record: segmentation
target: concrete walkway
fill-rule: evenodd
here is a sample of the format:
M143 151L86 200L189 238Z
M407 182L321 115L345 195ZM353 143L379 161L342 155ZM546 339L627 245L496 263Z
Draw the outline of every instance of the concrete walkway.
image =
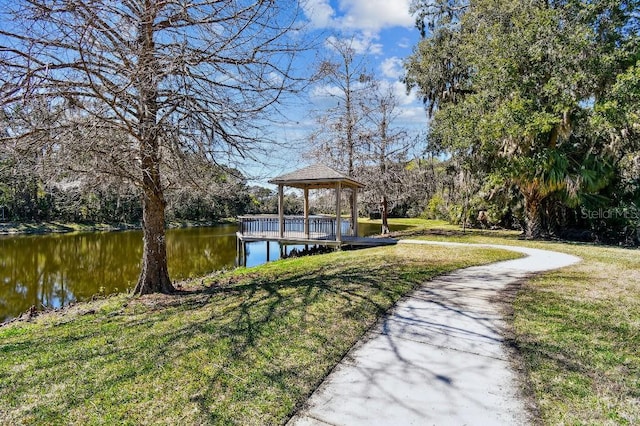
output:
M577 257L549 251L512 246L482 245L486 247L501 248L526 254L525 258L459 270L431 281L398 304L389 315L355 346L310 398L306 406L287 424L296 426L313 425L522 425L530 423L529 412L522 397L518 373L514 371L504 335L505 323L500 312L500 292L512 284L534 273L563 267L581 261ZM466 244L432 242L417 240L401 240L402 244L437 244L453 246Z

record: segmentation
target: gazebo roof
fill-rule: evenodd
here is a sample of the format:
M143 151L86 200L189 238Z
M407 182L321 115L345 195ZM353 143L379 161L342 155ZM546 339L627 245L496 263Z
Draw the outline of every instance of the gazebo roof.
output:
M343 187L361 188L365 185L348 176L322 164L316 164L285 174L284 174L269 180L269 183L304 189L305 188L331 188L335 187L337 183L341 183Z

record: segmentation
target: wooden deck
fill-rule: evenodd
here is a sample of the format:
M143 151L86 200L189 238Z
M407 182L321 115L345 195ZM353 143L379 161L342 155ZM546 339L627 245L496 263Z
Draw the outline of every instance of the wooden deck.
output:
M341 218L340 233L336 232L337 221L335 217L319 216L310 217L306 219L300 216L285 216L283 225L279 222L279 218L275 216L263 215L265 216L243 216L239 218L239 229L237 236L239 242L273 241L288 245L322 245L339 247L348 246L379 246L396 244L396 240L390 238L364 237L355 236L349 220Z
M316 235L310 235L309 238L302 232L294 233L290 231L287 235L282 237L269 234L242 234L238 231L236 234L239 241L244 242L270 241L279 242L288 245L309 245L346 246L376 246L393 245L397 243L397 240L391 238L373 237L365 237L343 236L341 240L337 241L330 236Z

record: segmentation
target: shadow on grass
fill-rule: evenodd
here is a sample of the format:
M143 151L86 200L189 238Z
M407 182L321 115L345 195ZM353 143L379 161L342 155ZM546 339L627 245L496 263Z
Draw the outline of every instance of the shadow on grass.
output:
M364 271L359 268L341 269L339 273L317 273L312 276L295 275L270 281L252 281L227 287L212 287L201 291L197 297L202 306L220 305L235 306L231 311L214 311L207 318L191 323L179 332L181 339L202 335L231 340L228 357L233 362L219 367L209 382L206 391L197 400L200 412L207 415L208 422L241 422L239 418L227 415L241 408L242 412L266 394L279 394L278 402L267 409L279 412L267 415L262 421L269 423L284 421L295 408L301 405L331 369L366 330L404 293L418 284L419 280L400 279L396 275L392 287L385 283L390 277L375 271ZM236 384L233 393L237 408L221 410L215 400L222 384L230 380Z
M365 267L358 265L321 268L311 273L287 273L279 277L241 279L236 283L182 292L176 296L135 299L114 313L97 313L10 338L1 343L0 402L0 423L16 421L30 423L77 421L80 412L89 422L105 416L116 421L145 421L151 413L157 421L179 418L183 412L190 412L190 421L243 425L248 417L256 420L248 423L276 424L284 421L306 398L365 331L404 294L422 282L429 274L406 270L402 267ZM139 406L158 407L150 412L140 411ZM29 406L22 405L25 400L32 400ZM32 394L41 395L33 402Z
M639 384L640 359L636 356L640 340L634 320L639 314L637 305L626 303L616 295L596 298L591 297L588 289L600 287L603 294L606 284L590 279L586 272L556 272L548 281L551 286L541 285L525 286L517 301L517 345L535 382L536 391L547 400L544 416L552 423L561 418L572 423L607 423L612 419L627 420L621 424L633 424L627 419L638 415L637 403ZM550 401L562 401L562 409L555 403ZM604 403L594 404L594 401L608 401ZM554 282L563 283L557 288ZM575 295L570 289L578 289Z

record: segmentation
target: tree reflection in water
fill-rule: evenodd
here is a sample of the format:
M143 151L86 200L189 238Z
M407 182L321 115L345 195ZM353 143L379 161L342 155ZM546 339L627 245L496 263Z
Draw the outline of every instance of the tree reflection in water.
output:
M0 322L19 315L33 306L40 307L57 308L76 301L86 300L97 294L109 294L128 291L134 287L139 274L142 251L142 231L137 231L61 234L0 236ZM174 229L167 231L167 246L170 276L174 280L200 276L216 270L234 267L236 254L236 225L221 225L213 227ZM266 262L266 243L258 242L249 244L247 263L249 267ZM370 235L378 231L380 225L360 224L362 235ZM270 260L276 260L279 256L278 243L271 243Z
M86 300L97 294L108 294L130 290L134 286L139 274L142 249L142 233L137 231L63 234L0 236L0 322L18 315L35 305L56 308L77 301ZM237 227L232 224L205 228L176 229L167 231L167 244L170 276L175 280L201 275L217 270L234 266L236 250L235 233Z

